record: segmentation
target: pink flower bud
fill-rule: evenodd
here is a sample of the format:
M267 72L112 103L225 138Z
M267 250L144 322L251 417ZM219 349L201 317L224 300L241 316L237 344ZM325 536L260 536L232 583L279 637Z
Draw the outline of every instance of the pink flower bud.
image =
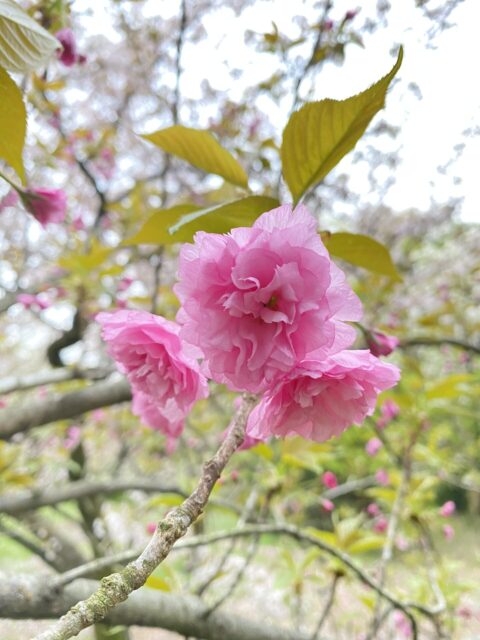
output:
M330 31L332 30L334 26L334 22L330 19L328 19L324 21L323 26L323 30L326 31Z
M349 21L354 19L358 13L360 11L357 9L353 10L348 10L345 15L345 21Z
M73 425L68 428L67 432L67 436L64 442L64 447L69 450L73 449L79 444L81 437L81 429L78 425Z
M85 223L82 217L78 216L73 220L72 224L75 230L77 231L81 231L85 229L86 227Z
M374 517L375 517L379 516L381 512L379 507L377 503L371 503L367 506L366 510L369 516Z
M450 500L446 502L445 502L440 509L440 515L444 517L450 517L454 513L456 509L456 505L454 501Z
M396 548L400 551L405 551L409 548L409 544L407 540L401 536L397 536L395 539L395 544Z
M237 482L239 478L239 472L237 469L233 469L230 476L233 482Z
M21 194L22 200L26 208L37 220L44 228L49 223L59 223L63 221L65 217L67 205L67 200L65 192L59 189L29 188Z
M371 352L375 356L388 356L394 351L399 344L399 340L397 337L388 335L377 331L372 331L368 333L367 344Z
M155 533L156 529L157 526L155 522L151 522L146 525L146 530L148 534L152 535Z
M379 485L385 486L389 484L390 480L388 473L385 469L379 469L375 474L375 478Z
M443 533L446 539L449 541L453 539L455 535L455 531L453 527L451 525L447 524L443 526Z
M75 38L72 30L68 28L64 28L57 32L55 35L62 45L63 49L57 52L57 57L61 63L68 67L73 66L78 60L78 54L77 52Z
M374 531L378 533L383 533L387 530L388 526L388 521L385 516L380 516L374 525Z
M124 291L128 289L134 281L132 278L128 277L123 277L119 282L117 286L118 291Z
M473 617L473 613L471 609L467 606L465 605L461 605L457 610L457 615L465 619L470 619Z
M394 612L394 620L395 626L397 630L402 636L406 638L410 638L412 634L411 624L408 618L402 612L398 610Z
M366 443L365 448L366 453L370 456L375 456L383 446L382 442L379 438L375 437L373 438L372 438Z
M16 206L19 200L19 195L15 189L11 189L7 194L0 199L0 214L6 207L12 207Z
M334 489L338 484L336 476L332 471L327 471L323 473L322 479L324 486L328 489Z
M335 507L334 503L330 500L326 499L322 499L321 501L321 505L323 509L327 512L332 512L335 508Z

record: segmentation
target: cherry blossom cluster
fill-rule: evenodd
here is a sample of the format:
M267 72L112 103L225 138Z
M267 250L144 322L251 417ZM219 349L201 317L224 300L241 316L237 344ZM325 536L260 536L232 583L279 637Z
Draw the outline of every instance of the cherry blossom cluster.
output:
M251 228L235 228L228 234L196 233L193 244L184 244L180 252L179 280L174 289L181 303L176 324L145 312L121 311L97 315L110 353L130 380L133 392L133 411L148 424L172 436L179 435L186 415L195 401L207 395L207 379L224 384L231 390L259 394L260 400L248 419L246 434L255 441L275 436L299 435L320 442L339 434L350 425L359 424L374 411L378 393L395 385L399 378L399 368L381 361L368 350L349 350L356 337L355 329L347 323L360 321L362 314L361 303L347 282L344 274L332 261L317 231L316 221L305 207L285 205L261 215Z

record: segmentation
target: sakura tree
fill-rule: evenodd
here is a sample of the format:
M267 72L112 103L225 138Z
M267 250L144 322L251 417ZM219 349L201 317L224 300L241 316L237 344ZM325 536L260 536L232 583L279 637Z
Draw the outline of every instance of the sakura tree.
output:
M353 156L372 165L372 148L362 142L380 125L387 94L407 92L408 78L402 77L403 46L394 46L395 59L384 61L385 76L344 100L311 97L322 70L343 65L347 48L364 46L388 11L379 7L376 24L357 27L360 10L336 8L334 2L308 3L296 18L298 37L284 33L274 21L271 32L245 31L246 46L275 57L279 69L266 80L251 82L240 97L217 88L207 73L196 89L186 62L189 46L200 51L212 19L251 19L259 3L207 0L159 9L152 0L104 4L0 0L0 209L2 362L0 424L0 539L12 555L14 574L2 573L0 615L6 619L53 621L5 628L5 636L61 640L92 632L96 640L174 637L243 640L314 640L323 637L453 637L458 626L476 616L454 568L455 554L437 548L451 543L459 512L479 510L472 497L479 488L474 358L480 353L475 305L478 300L478 227L456 220L449 205L426 214L394 212L356 201L354 215L343 215L341 205L355 198L339 163ZM427 19L445 23L456 3L431 15ZM233 68L230 77L239 81L245 70Z

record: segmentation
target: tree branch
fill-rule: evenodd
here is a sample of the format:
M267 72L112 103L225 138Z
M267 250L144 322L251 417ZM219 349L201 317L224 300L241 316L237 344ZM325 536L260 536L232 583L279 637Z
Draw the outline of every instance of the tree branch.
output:
M399 347L405 349L418 346L427 346L437 347L447 345L455 347L478 354L480 354L480 346L473 344L464 341L446 337L442 338L438 338L418 337L405 340L400 343Z
M204 616L207 607L198 597L164 593L157 590L145 589L130 595L128 601L121 604L107 614L105 621L112 625L138 626L163 628L183 635L210 640L309 640L306 635L273 625L270 621L266 624L264 619L258 620L220 611L215 612L206 620ZM79 600L87 599L98 589L99 583L95 581L79 580L59 591L52 590L45 578L25 575L7 576L3 574L0 581L0 616L4 618L23 619L38 619L55 618L69 610Z
M18 492L13 494L0 496L0 512L11 515L33 510L46 506L54 505L65 501L76 500L101 494L107 495L130 490L137 490L152 493L173 493L186 498L187 494L178 487L173 485L169 486L156 480L128 479L110 480L93 482L89 481L80 481L69 483L61 488L46 489L42 491L32 491Z
M41 386L59 383L78 379L99 380L105 378L107 374L112 372L105 369L99 369L83 370L76 368L64 367L66 368L47 370L23 376L10 376L0 380L0 394L3 395L19 391L27 390Z
M208 501L211 492L221 473L237 448L243 440L247 418L256 401L256 396L245 394L242 399L242 403L235 416L231 430L214 456L204 465L202 474L195 490L180 506L173 509L158 523L156 532L142 554L118 573L114 573L102 579L100 588L84 601L78 603L50 628L37 636L35 640L66 640L76 635L83 629L104 619L111 609L128 598L131 593L140 588L158 565L167 557L175 542L185 534L192 523L200 516Z
M94 384L81 389L63 394L54 393L43 399L30 400L28 404L10 406L1 410L0 439L8 439L17 433L26 431L34 427L57 421L75 417L98 408L114 405L131 400L131 391L127 381L116 378Z

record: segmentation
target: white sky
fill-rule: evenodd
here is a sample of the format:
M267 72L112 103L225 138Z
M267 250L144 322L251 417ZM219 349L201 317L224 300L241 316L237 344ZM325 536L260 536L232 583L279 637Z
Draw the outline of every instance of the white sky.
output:
M364 36L365 50L353 45L347 47L345 64L341 67L326 65L318 77L315 98L344 98L364 89L390 69L394 61L390 52L393 46L402 43L405 48L404 63L398 75L399 81L387 98L387 119L402 128L398 138L402 162L396 173L396 184L390 190L383 202L397 210L412 207L427 209L432 200L441 204L451 197L464 196L462 218L480 222L480 202L477 176L480 157L480 135L462 136L464 130L480 126L480 88L478 64L480 57L480 0L466 0L455 9L449 19L453 27L437 34L433 42L435 48L428 48L426 29L435 24L425 20L413 0L391 0L387 26ZM259 55L244 45L244 33L246 29L262 32L272 31L272 19L281 32L292 35L298 31L291 17L301 13L313 22L320 16L314 1L258 0L238 18L227 8L209 16L205 22L208 37L199 44L184 48L182 90L189 97L200 97L199 82L206 77L214 87L228 91L233 99L240 99L246 82L251 84L269 78L273 72L274 56ZM76 0L75 9L94 8L94 15L84 22L87 32L96 33L101 23L103 33L114 40L115 34L106 28L109 21L107 5L89 0ZM347 9L362 7L355 24L361 25L366 16L375 14L376 0L366 0L357 5L354 0L335 0L332 18L341 18ZM150 0L146 7L146 14L168 17L179 13L180 0ZM367 187L363 172L352 164L347 156L341 168L350 172L353 180L352 187L364 192ZM437 169L455 157L454 146L462 142L466 145L462 156L442 176ZM288 115L280 109L275 110L269 101L269 117L281 130ZM232 82L224 63L226 59L231 67L245 69L245 80ZM422 100L416 99L408 88L409 83L416 83L422 94ZM461 184L454 185L454 175L461 178ZM187 6L194 7L195 3L189 0Z

